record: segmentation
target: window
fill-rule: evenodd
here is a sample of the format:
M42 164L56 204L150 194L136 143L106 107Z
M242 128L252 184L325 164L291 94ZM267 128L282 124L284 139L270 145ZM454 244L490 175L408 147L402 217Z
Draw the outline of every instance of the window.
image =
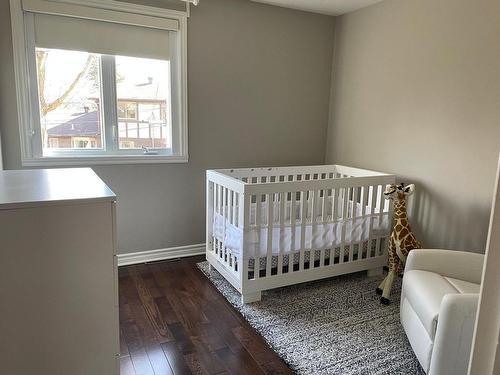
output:
M35 48L36 60L36 73L38 93L38 103L40 115L40 133L42 150L44 155L55 154L55 151L72 149L91 148L103 150L103 133L101 129L101 119L102 115L101 106L101 55L83 52L40 48ZM93 142L84 142L92 138ZM33 142L39 142L36 138ZM88 137L83 140L82 136Z
M25 103L25 116L20 114L20 118L27 119L21 127L24 165L150 162L176 162L187 161L187 125L185 37L185 17L175 12L159 10L160 14L146 14L152 10L146 7L137 15L137 6L130 8L124 5L126 11L103 9L82 5L84 1L73 0L69 3L40 0L13 0L19 7L24 26L24 44L22 50L26 57L27 89L17 95L26 95L18 102ZM23 75L18 69L15 74Z
M168 117L171 111L169 106L170 100L170 76L164 72L170 72L169 61L158 60L130 57L116 56L115 62L119 131L119 147L129 149L133 148L162 149L168 149L172 147L172 138L168 126L172 119Z

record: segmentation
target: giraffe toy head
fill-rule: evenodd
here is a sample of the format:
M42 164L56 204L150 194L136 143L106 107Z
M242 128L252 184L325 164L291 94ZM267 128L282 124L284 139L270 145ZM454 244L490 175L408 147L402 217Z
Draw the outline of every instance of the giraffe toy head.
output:
M414 184L406 185L403 183L399 183L401 184L395 184L387 185L387 186L384 192L385 199L392 200L405 200L407 196L412 195L415 189L415 185Z

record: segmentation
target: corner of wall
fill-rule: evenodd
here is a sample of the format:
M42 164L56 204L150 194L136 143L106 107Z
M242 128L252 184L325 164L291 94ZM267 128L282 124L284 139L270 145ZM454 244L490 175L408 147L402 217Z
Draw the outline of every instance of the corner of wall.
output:
M335 67L337 36L337 32L338 22L341 16L334 17L334 27L333 44L332 55L331 68L330 83L329 104L329 108L327 128L327 132L325 142L325 148L324 163L328 164L332 163L330 152L332 146L331 141L331 136L333 125L333 107L334 95Z

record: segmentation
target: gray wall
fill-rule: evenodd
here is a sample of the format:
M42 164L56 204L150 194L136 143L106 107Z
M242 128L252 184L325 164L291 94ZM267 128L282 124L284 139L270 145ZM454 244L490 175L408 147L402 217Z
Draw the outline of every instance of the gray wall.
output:
M404 181L417 183L417 190L413 205L412 223L425 246L484 251L500 140L500 2L496 0L388 0L337 19L330 120L326 161L341 163L395 173Z
M204 241L205 210L204 205L204 171L209 168L249 166L318 164L324 161L329 104L330 81L333 46L334 18L253 3L247 0L203 0L198 7L192 9L192 15L188 22L189 164L105 166L93 168L118 195L118 248L121 253L200 243ZM19 138L14 91L13 70L8 1L0 1L0 119L5 167L9 169L20 168ZM142 0L150 5L153 0Z

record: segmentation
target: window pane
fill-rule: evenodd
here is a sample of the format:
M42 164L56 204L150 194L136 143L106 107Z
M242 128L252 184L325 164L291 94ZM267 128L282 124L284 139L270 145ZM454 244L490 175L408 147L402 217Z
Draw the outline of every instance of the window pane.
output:
M127 124L124 122L120 122L118 123L119 133L119 137L122 138L126 138L127 136Z
M141 122L140 124L139 122L139 138L147 139L150 138L150 133L149 135L150 130L150 126L149 124L145 122Z
M36 48L36 58L42 144L43 152L59 149L102 149L102 140L100 104L100 55L83 52Z
M138 138L138 123L136 122L131 122L127 123L128 134L128 138L131 140L136 140L134 139ZM128 139L123 139L126 140Z
M170 65L168 61L130 57L116 56L116 75L117 97L118 117L119 123L127 123L127 132L119 130L119 148L140 148L144 146L150 148L171 148L171 133L167 132L169 120L170 102L169 98L170 80Z

